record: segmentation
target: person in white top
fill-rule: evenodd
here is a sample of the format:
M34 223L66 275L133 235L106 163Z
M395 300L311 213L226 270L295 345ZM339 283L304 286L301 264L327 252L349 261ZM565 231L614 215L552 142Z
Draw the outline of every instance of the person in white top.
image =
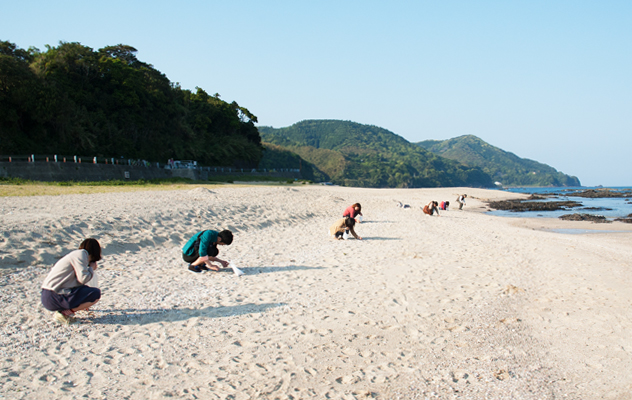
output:
M467 196L467 194L463 194L458 197L457 200L456 200L459 205L459 210L462 210L462 208L465 204L465 199Z
M54 312L54 319L63 324L75 323L74 312L85 310L97 303L101 297L101 292L99 288L86 286L95 276L95 272L98 267L97 263L101 258L101 248L99 243L96 239L88 238L81 243L78 250L72 251L57 262L43 282L42 287L41 300L44 307L48 310Z

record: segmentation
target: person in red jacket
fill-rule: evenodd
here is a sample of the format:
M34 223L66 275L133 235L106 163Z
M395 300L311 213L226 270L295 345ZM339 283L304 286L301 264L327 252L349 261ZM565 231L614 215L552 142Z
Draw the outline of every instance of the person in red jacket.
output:
M354 204L345 209L343 213L343 218L346 217L354 219L356 219L356 222L362 222L355 217L359 215L362 216L360 203L354 203Z

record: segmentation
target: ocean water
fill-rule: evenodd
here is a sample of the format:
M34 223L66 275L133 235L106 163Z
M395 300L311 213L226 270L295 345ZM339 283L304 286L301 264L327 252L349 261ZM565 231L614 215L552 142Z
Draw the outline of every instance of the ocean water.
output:
M611 220L620 217L625 217L632 213L632 196L627 198L586 198L573 196L573 193L591 189L601 189L593 187L529 187L525 188L520 188L502 189L509 192L541 195L553 193L558 193L559 195L548 197L544 200L536 200L539 201L565 201L570 200L578 202L583 206L561 210L544 212L540 211L515 212L499 210L490 211L488 214L506 217L524 217L557 218L566 214L582 213L596 215L602 215ZM632 187L611 187L608 189L625 190L632 190Z

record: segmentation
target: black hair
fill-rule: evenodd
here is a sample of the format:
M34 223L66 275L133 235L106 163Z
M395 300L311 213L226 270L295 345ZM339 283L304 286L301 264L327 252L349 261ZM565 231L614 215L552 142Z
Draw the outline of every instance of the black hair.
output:
M218 237L221 238L223 244L229 245L232 243L233 239L233 235L231 231L227 230L222 230L224 231L219 232Z
M101 248L99 243L96 239L92 238L85 239L80 245L78 249L84 249L88 252L89 256L89 262L95 262L101 260Z
M352 218L345 218L345 226L349 228L350 228L354 227L356 220Z

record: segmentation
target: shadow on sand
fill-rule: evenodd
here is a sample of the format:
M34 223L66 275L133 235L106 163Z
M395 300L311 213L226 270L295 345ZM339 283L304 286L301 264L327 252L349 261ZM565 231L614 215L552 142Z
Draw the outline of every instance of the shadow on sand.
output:
M115 309L97 310L91 312L96 316L92 318L82 319L84 323L101 324L128 325L142 325L150 323L163 322L175 322L187 320L193 318L218 318L236 316L248 314L262 313L269 309L284 306L286 303L269 303L265 304L245 304L233 306L219 307L208 307L200 309L181 308L167 309L129 309L119 310Z
M324 269L324 267L313 267L297 265L291 265L287 266L271 266L249 267L238 267L246 275L255 275L265 273L270 273L291 271L302 270L313 270ZM218 272L225 273L234 273L230 267L225 269L222 269Z
M372 236L370 237L363 237L363 241L379 241L398 240L402 240L401 238L393 237L376 237Z

